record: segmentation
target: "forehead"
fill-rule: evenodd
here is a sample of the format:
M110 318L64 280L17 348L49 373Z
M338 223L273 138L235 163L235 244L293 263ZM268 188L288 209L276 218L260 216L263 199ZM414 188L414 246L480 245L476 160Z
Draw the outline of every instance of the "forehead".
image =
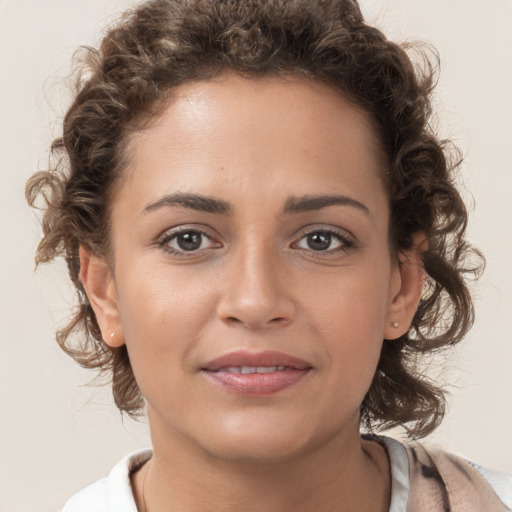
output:
M379 143L369 115L329 85L307 78L270 76L245 78L232 74L225 74L212 80L190 83L173 90L171 97L147 128L130 135L127 177L141 197L150 195L163 188L207 194L229 192L235 184L238 195L254 196L259 192L288 188L288 195L301 195L307 192L325 193L326 186L332 192L348 193L355 186L360 191L369 185L368 180L380 182L382 174Z

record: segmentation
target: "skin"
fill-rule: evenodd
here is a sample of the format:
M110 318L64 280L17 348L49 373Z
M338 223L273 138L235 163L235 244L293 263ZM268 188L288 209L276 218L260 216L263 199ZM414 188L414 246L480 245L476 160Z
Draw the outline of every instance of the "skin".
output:
M154 451L153 459L134 476L134 494L141 505L143 492L148 511L236 510L241 511L386 511L390 503L389 463L382 446L359 438L359 407L371 383L384 339L392 340L407 331L419 299L423 274L418 250L396 255L389 245L389 205L383 185L378 141L369 116L328 86L305 78L243 78L227 73L218 79L181 86L149 128L131 135L126 175L112 205L113 266L81 249L81 277L106 341L113 346L127 345L135 375L146 401ZM229 392L211 382L200 369L211 360L239 348L250 351L278 350L308 362L312 368L302 380L274 394L252 397ZM207 212L174 202L179 194L195 194L222 201L228 212ZM180 248L175 229L195 231L201 244L188 252ZM299 198L336 195L350 199L301 209ZM313 233L328 245L320 250L307 235Z

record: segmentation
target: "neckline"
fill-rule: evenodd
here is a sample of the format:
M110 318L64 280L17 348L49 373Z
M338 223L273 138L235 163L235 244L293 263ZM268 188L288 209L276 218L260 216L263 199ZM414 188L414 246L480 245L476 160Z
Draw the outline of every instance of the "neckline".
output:
M389 460L391 475L391 496L389 512L402 512L407 509L410 488L409 469L409 461L407 452L405 447L401 442L389 437L371 434L362 436L367 440L379 443L385 450ZM152 454L152 449L146 449L129 455L124 459L125 475L133 502L135 508L135 499L131 482L133 473L137 470L151 458Z
M379 443L386 451L389 460L391 475L391 496L389 512L402 512L407 509L409 499L410 485L409 457L405 446L397 440L389 437L373 435L363 436L368 440Z

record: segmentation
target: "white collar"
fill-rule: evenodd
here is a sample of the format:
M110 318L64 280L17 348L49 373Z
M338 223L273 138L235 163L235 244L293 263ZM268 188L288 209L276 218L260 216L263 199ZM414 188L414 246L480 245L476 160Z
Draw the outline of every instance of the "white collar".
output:
M131 476L133 472L151 458L153 450L147 449L132 453L125 457L112 469L107 477L92 484L73 496L66 504L61 512L137 512L135 501L131 484ZM383 445L387 452L390 461L391 473L391 501L389 512L402 512L406 510L408 501L410 484L409 479L409 462L406 449L400 442L388 437L380 436L371 436L370 439Z

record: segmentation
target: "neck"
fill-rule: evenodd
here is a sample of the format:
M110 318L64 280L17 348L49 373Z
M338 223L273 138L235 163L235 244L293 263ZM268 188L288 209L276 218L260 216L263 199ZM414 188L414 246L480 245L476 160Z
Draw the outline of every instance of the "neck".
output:
M274 512L310 512L322 510L336 510L342 512L383 512L388 510L390 498L390 486L389 465L384 448L374 442L361 440L357 429L349 435L339 436L319 447L282 460L228 460L203 452L186 439L162 439L152 431L154 453L151 463L140 470L134 477L135 494L141 512L197 512L205 510L252 512L267 510Z

